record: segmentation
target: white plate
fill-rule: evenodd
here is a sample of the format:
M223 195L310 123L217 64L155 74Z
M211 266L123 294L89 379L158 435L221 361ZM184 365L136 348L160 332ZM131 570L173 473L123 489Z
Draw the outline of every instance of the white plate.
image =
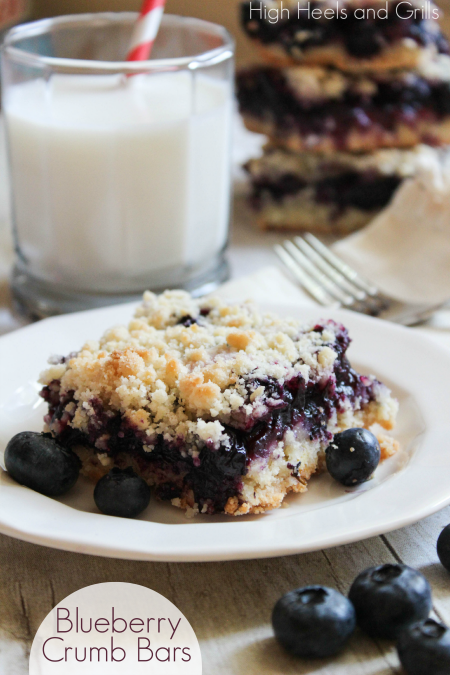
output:
M154 501L140 518L131 521L98 514L93 499L93 485L81 480L67 496L59 500L48 498L19 485L0 469L0 532L31 542L72 551L140 560L199 561L268 557L310 551L343 544L380 534L412 523L450 504L450 475L448 378L450 374L450 353L414 331L349 312L297 306L283 306L279 313L305 319L332 316L347 326L354 341L350 349L350 361L362 372L374 374L391 387L400 401L400 414L394 436L401 442L402 451L380 466L372 480L356 490L346 490L324 475L312 479L307 494L289 496L284 508L262 515L237 518L204 515L188 520L177 508ZM0 338L0 453L12 435L22 430L41 430L45 405L38 396L37 379L50 354L66 354L79 348L86 339L99 337L106 328L119 323L127 323L133 311L133 304L51 318Z

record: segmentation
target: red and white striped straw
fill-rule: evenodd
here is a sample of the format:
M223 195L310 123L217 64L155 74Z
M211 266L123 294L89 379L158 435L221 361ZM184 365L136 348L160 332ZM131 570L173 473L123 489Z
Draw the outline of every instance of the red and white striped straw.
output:
M162 19L166 0L144 0L142 8L134 29L127 59L129 61L141 61L148 60Z

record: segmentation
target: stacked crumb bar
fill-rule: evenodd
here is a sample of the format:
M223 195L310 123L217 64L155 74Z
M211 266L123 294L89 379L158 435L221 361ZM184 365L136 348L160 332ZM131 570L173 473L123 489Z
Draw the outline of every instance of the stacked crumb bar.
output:
M265 59L265 64L247 68L239 73L237 90L240 109L248 129L268 135L269 139L262 157L250 160L246 166L252 185L251 202L262 228L304 229L344 234L363 226L386 206L403 180L416 174L420 168L443 160L450 142L450 67L449 44L439 28L437 7L429 3L371 0L320 0L316 2L277 0L266 4L242 2L242 24L248 36L256 42ZM280 12L276 22L267 15L270 8Z

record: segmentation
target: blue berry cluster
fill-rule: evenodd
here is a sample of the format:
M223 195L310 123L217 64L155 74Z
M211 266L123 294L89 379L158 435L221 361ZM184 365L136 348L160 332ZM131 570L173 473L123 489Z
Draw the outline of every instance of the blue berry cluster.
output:
M6 447L4 459L7 471L17 482L47 496L61 496L70 490L75 484L79 476L81 463L73 451L58 444L51 435L32 432L21 432L12 438ZM129 467L123 470L115 468L97 482L94 492L94 500L100 511L107 515L129 518L134 518L146 509L150 501L150 486Z
M372 637L395 640L400 661L407 675L450 675L450 628L429 618L432 605L431 586L421 573L405 565L399 564L385 564L367 569L357 576L352 585L347 598L334 589L320 586L309 586L291 591L278 600L272 614L272 623L277 641L291 654L305 658L333 656L342 650L357 626ZM446 536L450 538L450 527Z

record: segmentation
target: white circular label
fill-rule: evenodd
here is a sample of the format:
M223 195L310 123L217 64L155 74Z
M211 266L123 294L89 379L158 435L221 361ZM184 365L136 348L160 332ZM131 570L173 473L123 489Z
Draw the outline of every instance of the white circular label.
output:
M46 617L37 631L31 649L29 675L88 675L104 675L151 673L155 675L202 675L202 664L199 643L191 626L182 613L168 599L156 592L140 585L113 582L98 584L84 588L70 595L58 604Z

